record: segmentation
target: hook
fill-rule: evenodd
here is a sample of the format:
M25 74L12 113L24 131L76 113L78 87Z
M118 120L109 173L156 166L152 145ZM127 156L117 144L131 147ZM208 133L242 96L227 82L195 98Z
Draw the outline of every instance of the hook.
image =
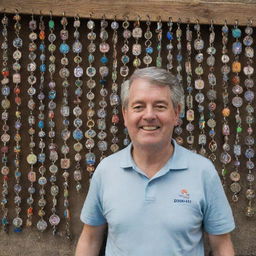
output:
M181 18L178 18L178 21L176 22L181 23L182 22Z
M63 11L63 17L65 17L65 11Z
M227 26L227 20L225 18L224 23L224 25Z
M169 22L173 22L173 21L172 17L169 17Z
M235 25L238 26L238 19L235 20Z
M52 10L50 10L50 17L52 20Z

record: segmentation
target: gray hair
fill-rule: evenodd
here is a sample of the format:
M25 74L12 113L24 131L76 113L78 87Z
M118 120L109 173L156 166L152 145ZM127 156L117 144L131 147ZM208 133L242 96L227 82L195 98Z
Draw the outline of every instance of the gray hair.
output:
M133 81L139 78L141 79L145 79L153 84L154 84L162 86L167 86L170 88L171 92L171 99L173 104L175 108L184 104L184 91L182 86L179 82L177 78L169 72L167 70L155 67L146 67L148 68L137 69L131 76L129 80L127 80L122 84L121 89L121 99L122 107L126 108L128 104L128 100L130 87Z

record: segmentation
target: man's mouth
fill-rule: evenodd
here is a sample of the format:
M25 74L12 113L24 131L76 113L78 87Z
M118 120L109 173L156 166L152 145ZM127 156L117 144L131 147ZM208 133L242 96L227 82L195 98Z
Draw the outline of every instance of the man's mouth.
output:
M160 128L159 126L141 126L140 128L146 131L152 131L156 130Z

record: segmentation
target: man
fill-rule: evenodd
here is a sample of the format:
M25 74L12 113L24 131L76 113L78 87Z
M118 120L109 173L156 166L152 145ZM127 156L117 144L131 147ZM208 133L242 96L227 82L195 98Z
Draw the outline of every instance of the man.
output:
M108 234L105 256L204 256L203 234L205 230L209 235L209 240L214 256L233 256L234 252L229 234L234 228L233 216L217 173L212 164L208 159L187 150L171 140L174 127L177 123L183 98L183 90L173 75L163 69L151 67L136 70L129 80L122 85L121 94L123 117L132 142L128 147L104 159L98 166L94 174L87 197L81 215L81 219L85 224L77 246L76 256L98 256L106 227L108 224Z

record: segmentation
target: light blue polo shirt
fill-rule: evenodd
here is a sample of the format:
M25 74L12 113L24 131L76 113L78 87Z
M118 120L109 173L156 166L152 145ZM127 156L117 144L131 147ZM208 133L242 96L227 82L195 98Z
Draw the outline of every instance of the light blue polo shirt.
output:
M174 153L165 166L150 179L135 165L131 155L131 145L120 151L104 159L98 166L93 176L87 197L81 213L81 221L90 225L100 225L108 222L108 236L105 256L204 256L203 231L216 235L228 233L233 230L235 226L232 212L224 192L218 175L213 165L209 160L182 147L173 141L174 147Z

